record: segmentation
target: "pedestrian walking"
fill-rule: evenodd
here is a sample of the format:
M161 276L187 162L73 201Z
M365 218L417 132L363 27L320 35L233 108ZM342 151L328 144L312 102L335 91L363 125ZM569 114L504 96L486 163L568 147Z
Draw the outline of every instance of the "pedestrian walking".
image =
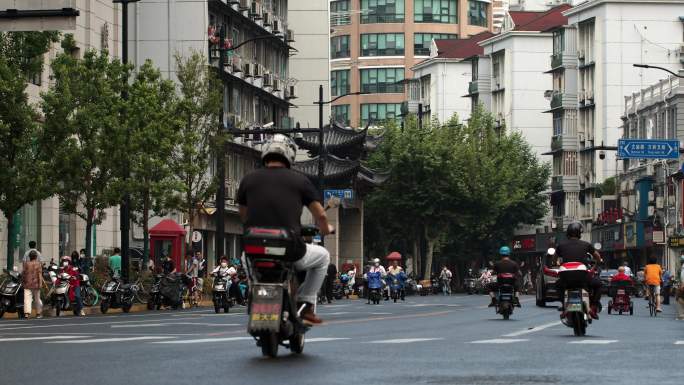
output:
M116 247L118 248L114 248L114 254L109 257L109 266L113 273L116 274L120 275L121 273L121 254L120 256L121 251L120 248Z
M35 241L31 241L27 244L29 245L29 250L26 251L23 256L22 261L23 262L28 262L29 260L29 255L31 251L35 251L37 254L37 259L39 263L41 260L41 254L39 250L37 248L37 244Z
M32 304L35 303L36 313L36 318L42 318L42 311L43 305L40 296L40 289L42 285L42 267L40 262L38 259L38 254L37 250L31 250L28 256L29 260L23 263L23 269L22 276L24 291L24 312L27 319L30 317L32 310Z
M667 270L663 273L662 280L662 304L667 305L671 304L670 303L670 299L672 286L672 279L671 281L672 273L668 270Z
M335 264L329 263L327 270L327 275L325 281L325 294L328 304L332 303L333 295L333 285L335 280L337 276L337 269Z

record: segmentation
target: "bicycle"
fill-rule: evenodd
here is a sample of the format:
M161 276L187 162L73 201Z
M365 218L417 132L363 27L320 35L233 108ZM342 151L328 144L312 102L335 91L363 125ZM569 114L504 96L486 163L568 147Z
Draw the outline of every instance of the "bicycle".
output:
M137 287L137 290L134 290L134 294L133 301L140 304L146 304L150 298L151 290L151 285L145 283L145 278L142 273L138 272L138 275L136 280L132 286Z
M656 299L655 295L655 290L656 286L654 285L648 285L649 293L648 301L649 311L651 317L656 317L657 315Z

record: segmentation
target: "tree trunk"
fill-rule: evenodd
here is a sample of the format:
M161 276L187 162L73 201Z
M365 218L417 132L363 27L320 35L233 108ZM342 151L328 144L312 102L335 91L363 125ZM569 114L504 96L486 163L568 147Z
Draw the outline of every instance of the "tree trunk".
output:
M429 280L431 278L432 266L433 254L436 241L427 237L426 236L427 245L427 249L425 265L424 278L425 280Z
M92 256L92 233L94 213L94 210L88 209L87 214L86 225L85 248L86 252L86 256Z
M147 267L149 260L149 204L149 199L145 198L143 206L143 218L142 216L143 224L143 236L144 234L143 241L143 258L142 265Z
M6 258L7 265L6 267L9 272L13 269L14 261L13 262L14 252L13 227L14 223L13 219L14 213L12 212L6 212L5 214L7 218L7 260Z
M413 243L413 259L412 264L413 270L416 275L416 278L420 276L419 266L419 262L418 262L420 257L419 252L419 241L415 238L412 243Z

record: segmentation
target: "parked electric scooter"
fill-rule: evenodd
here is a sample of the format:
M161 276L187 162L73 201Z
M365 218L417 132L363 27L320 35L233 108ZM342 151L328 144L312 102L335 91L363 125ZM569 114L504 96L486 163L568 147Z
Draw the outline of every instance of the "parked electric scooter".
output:
M182 280L184 276L179 273L173 273L168 275L157 275L156 280L152 288L149 301L148 299L148 309L155 309L160 310L162 306L170 307L175 310L182 307L183 303L183 296L184 284Z
M21 274L15 270L9 271L5 268L3 271L7 274L7 278L0 286L0 317L1 319L5 312L12 313L17 313L19 318L24 318L24 293L23 286L21 282Z
M138 289L136 285L124 284L121 280L118 273L114 273L111 269L109 271L110 279L104 284L102 288L100 308L102 314L106 314L109 308L121 308L124 313L128 313L133 305L134 297Z

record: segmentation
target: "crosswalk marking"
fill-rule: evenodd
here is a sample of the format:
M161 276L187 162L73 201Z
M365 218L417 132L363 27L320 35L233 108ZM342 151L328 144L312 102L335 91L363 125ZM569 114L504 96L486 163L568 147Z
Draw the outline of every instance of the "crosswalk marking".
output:
M83 336L79 335L75 336L69 335L61 335L57 336L53 336L31 337L22 337L4 338L0 338L0 342L8 342L21 341L44 340L52 340L69 339L86 338L89 336Z
M343 340L348 340L351 338L332 338L321 337L317 338L308 338L305 340L307 343L312 342L325 342Z
M404 339L395 339L385 340L371 341L367 343L380 344L399 344L417 342L432 341L439 340L443 340L443 338L408 338Z
M579 341L572 341L568 343L571 344L597 344L602 345L614 343L619 342L619 340L581 340Z
M677 341L673 344L678 345L684 345L684 341Z
M192 344L203 343L220 342L224 342L246 340L253 340L253 337L229 337L225 338L208 338L185 340L178 340L168 341L152 342L158 344Z
M552 327L557 326L562 324L561 321L555 321L553 322L537 326L527 329L503 335L503 337L516 337L536 332Z
M134 337L112 338L89 339L81 340L57 341L50 341L46 343L63 344L83 344L98 343L119 342L132 341L151 340L155 340L170 339L175 337L159 336L143 336L139 337Z
M469 342L472 344L506 344L530 341L527 339L490 339L486 340L481 340Z

